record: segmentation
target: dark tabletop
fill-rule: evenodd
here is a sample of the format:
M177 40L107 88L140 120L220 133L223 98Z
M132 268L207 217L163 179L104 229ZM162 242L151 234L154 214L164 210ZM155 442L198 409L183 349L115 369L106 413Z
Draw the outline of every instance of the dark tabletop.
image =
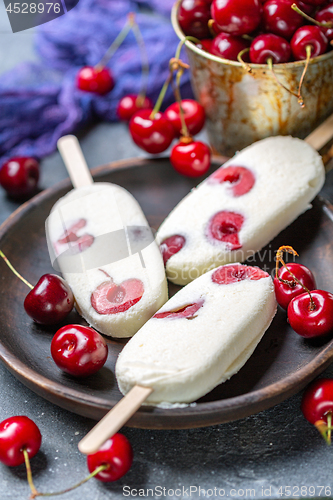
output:
M271 409L239 421L207 428L176 431L154 431L124 428L122 432L128 437L134 449L134 462L131 470L124 478L115 483L103 484L93 479L80 488L59 498L100 500L108 498L132 497L141 493L149 497L174 498L244 498L269 499L315 497L320 496L333 498L332 449L326 446L316 429L306 422L300 411L301 393ZM41 491L54 491L68 487L83 478L87 471L85 458L77 449L78 442L94 424L91 420L70 413L55 406L36 395L20 383L0 363L0 421L14 415L26 415L33 419L40 428L43 438L41 450L32 461L32 468L37 488ZM97 124L82 132L79 136L85 156L90 167L107 163L114 160L143 154L130 141L124 125ZM11 35L4 10L0 4L0 72L11 68L21 60L33 57L31 46L32 34L30 30L16 35ZM24 466L9 469L0 463L0 500L29 498L29 492ZM41 189L49 187L68 176L58 153L54 153L42 162ZM6 198L5 193L0 190L0 224L20 205ZM333 172L328 177L322 194L333 202ZM333 377L333 367L329 367L323 375Z

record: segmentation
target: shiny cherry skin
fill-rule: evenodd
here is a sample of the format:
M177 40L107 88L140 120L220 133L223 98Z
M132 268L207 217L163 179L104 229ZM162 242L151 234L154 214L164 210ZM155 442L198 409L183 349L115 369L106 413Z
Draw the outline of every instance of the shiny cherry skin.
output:
M39 280L35 286L26 297L24 303L24 307L27 314L37 323L44 325L52 325L60 322L72 311L74 304L74 296L69 286L64 279L56 275L50 274L44 274Z
M237 61L237 57L240 52L245 49L249 46L249 42L240 36L236 36L231 34L220 32L214 39L212 43L210 52L214 55L221 57L225 59ZM244 55L242 59L246 60L246 55Z
M318 421L322 420L327 423L327 416L329 412L333 413L333 379L325 378L321 378L312 382L306 389L303 395L301 405L301 410L304 416L311 424L315 425Z
M301 285L297 283L289 272L285 267L281 267L278 272L278 276L282 279L290 282L290 284L282 283L276 276L274 279L274 285L276 298L278 303L283 309L287 310L290 301L297 296L303 294L305 291ZM306 266L296 263L288 263L287 267L305 287L309 289L310 291L316 289L316 284L315 279L311 271Z
M311 52L311 58L318 56L325 53L328 45L328 41L326 37L322 31L318 26L312 25L307 25L309 26L304 26L298 29L293 36L291 42L291 47L293 55L296 60L302 60L306 59L307 55L306 51L306 47L310 45L312 49Z
M207 173L210 167L211 152L207 145L199 141L193 141L187 144L181 141L172 148L170 157L170 161L176 171L185 176L192 177L198 177Z
M154 105L152 101L146 96L142 98L135 94L130 94L123 97L119 102L117 109L117 114L120 119L124 121L129 121L134 114L141 109L152 109Z
M39 450L41 445L42 437L39 429L35 423L31 419L26 416L14 416L6 419L0 423L0 461L8 466L18 466L25 462L23 450L26 449L30 460Z
M105 95L113 89L114 85L114 80L110 70L106 67L101 68L89 66L85 66L78 71L77 78L77 86L80 90L88 92L95 93L101 95Z
M186 239L181 235L174 235L169 237L162 241L160 245L160 250L162 254L163 260L165 265L168 260L182 249L186 242Z
M211 14L217 26L221 31L236 35L241 35L248 34L255 30L259 25L261 18L261 9L259 0L213 0L211 7Z
M262 12L263 20L263 24L266 32L272 33L287 39L289 41L298 28L303 25L303 17L292 9L291 7L294 2L293 0L269 0L264 3Z
M198 42L196 45L196 46L202 50L207 51L205 52L210 52L211 50L213 40L208 38L206 39L201 39L199 44Z
M210 32L208 26L208 22L210 19L210 7L206 0L182 0L178 10L178 21L182 30L186 36L193 36L199 39L204 39L210 37Z
M306 338L325 336L333 331L333 295L329 292L321 290L314 290L310 292L315 305L315 309L311 311L310 306L310 297L307 292L300 295L291 300L287 309L288 321L295 332Z
M191 135L195 135L201 131L205 123L205 113L204 109L202 105L196 101L192 99L183 99L181 102L182 108L184 115L185 122ZM172 104L165 110L164 115L171 123L175 131L175 135L180 136L182 127L181 122L178 101Z
M174 130L170 122L165 118L163 114L159 112L155 114L154 118L151 118L152 109L143 109L133 115L129 123L129 130L133 140L137 146L151 154L158 154L166 150L170 145L175 136Z
M265 64L270 59L272 60L273 64L284 63L288 62L290 58L291 52L290 43L289 45L288 41L281 37L273 34L262 34L257 37L252 41L250 49L250 62L260 64Z
M325 23L329 22L333 23L333 3L330 3L321 9L316 13L315 18L317 21ZM333 40L333 27L329 28L321 27L321 29L325 35L328 39L329 40Z
M71 324L63 327L58 330L51 341L51 354L54 361L59 368L65 372L76 377L85 377L93 374L100 370L105 363L108 355L108 347L103 337L96 331L89 327Z
M87 464L89 472L91 473L100 466L105 464L109 465L109 467L95 476L96 479L103 482L112 482L117 480L124 476L130 469L133 461L133 451L129 440L122 434L116 433L113 437L107 440L96 453L87 456Z
M32 195L36 190L39 178L39 164L36 159L29 157L13 157L4 163L0 171L0 184L6 191L8 195L14 198L19 198Z

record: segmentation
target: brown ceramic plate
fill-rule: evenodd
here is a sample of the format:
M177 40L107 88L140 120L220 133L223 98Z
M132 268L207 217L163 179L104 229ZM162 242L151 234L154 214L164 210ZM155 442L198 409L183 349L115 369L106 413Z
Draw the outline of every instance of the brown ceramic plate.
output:
M175 409L161 409L143 406L129 421L130 426L145 428L175 429L205 426L238 419L260 411L280 402L298 391L328 366L333 357L333 341L329 339L319 341L307 341L295 334L287 324L285 313L279 310L272 324L250 359L240 371L227 382L217 387L193 406ZM10 371L27 386L42 397L70 411L98 420L122 398L114 376L115 361L125 341L108 340L109 356L106 364L100 372L84 380L78 380L62 373L55 365L50 355L50 341L57 328L44 328L33 323L23 310L23 302L28 290L1 261L0 266L1 277L0 292L1 309L0 322L0 357ZM156 229L169 212L198 181L181 177L174 172L167 159L138 160L134 159L98 168L93 172L97 181L110 181L125 187L134 195L141 205L151 225ZM43 273L52 272L45 239L44 222L56 200L71 188L69 181L64 181L53 188L43 192L18 209L0 228L0 247L16 267L30 282L35 283ZM328 290L332 289L333 269L331 262L333 239L333 207L317 198L312 209L301 216L260 253L261 259L254 264L274 269L274 251L282 244L292 245L300 254L300 261L312 269L317 279L317 287ZM67 323L85 323L74 311ZM221 161L214 160L215 168ZM175 285L170 292L175 293Z

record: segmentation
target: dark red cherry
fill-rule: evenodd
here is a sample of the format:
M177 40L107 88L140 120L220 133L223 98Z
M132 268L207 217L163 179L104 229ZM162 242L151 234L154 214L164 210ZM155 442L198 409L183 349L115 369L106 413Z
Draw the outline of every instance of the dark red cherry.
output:
M243 196L251 190L255 183L255 178L252 172L247 168L239 166L233 165L225 167L221 167L208 178L209 183L229 183L229 190L235 198L236 197Z
M88 92L95 93L100 95L104 95L112 90L114 86L114 80L112 75L109 69L105 67L100 68L96 67L89 66L85 66L79 70L77 77L77 87L81 90Z
M196 314L199 309L203 306L205 300L201 300L196 303L188 304L180 308L175 310L156 313L153 317L157 319L162 319L167 318L172 319L181 318L192 319Z
M198 42L196 45L196 46L201 49L206 51L207 52L211 52L211 48L213 40L208 38L206 39L201 39L199 44Z
M325 23L331 22L333 24L333 3L330 3L321 9L316 13L315 18L318 22ZM325 35L328 39L329 40L333 40L333 26L331 28L327 28L321 27L321 29Z
M221 57L225 59L237 61L237 57L240 52L245 49L249 46L249 42L241 37L226 33L219 33L214 39L211 46L210 50L211 54ZM246 60L245 55L242 59Z
M185 244L186 241L184 237L180 235L174 235L167 238L161 243L160 248L161 253L163 258L164 264L168 261L170 257L177 253L182 249Z
M39 164L34 158L28 157L13 157L4 163L0 171L0 185L5 189L9 196L16 198L26 197L32 195L36 190L39 178Z
M302 0L304 4L309 5L316 7L323 5L328 0Z
M130 443L126 437L120 433L116 433L113 437L107 440L96 453L87 456L87 464L90 474L101 465L108 464L109 467L95 476L96 479L103 482L110 482L118 480L126 474L132 465L133 459L133 451Z
M311 383L306 389L303 395L301 405L301 409L304 416L311 424L315 425L320 419L327 423L327 415L333 412L333 379L325 378L320 378Z
M238 264L230 264L228 265L222 266L216 269L212 275L212 280L213 282L221 285L225 284L229 284L241 281L248 279L256 281L260 279L269 277L269 274L257 267L252 267L244 265Z
M289 322L294 331L303 337L310 338L324 336L330 333L333 333L333 296L330 292L319 290L313 290L311 293L313 307L310 299L310 295L306 292L292 299L288 307L287 313Z
M258 0L213 0L211 7L211 14L217 25L220 30L235 35L239 35L248 34L255 30L259 25L261 19L260 4Z
M211 155L209 147L205 144L199 141L193 141L189 143L186 143L181 140L172 149L170 157L170 161L176 171L183 175L190 177L197 177L205 174L209 170Z
M295 32L303 23L303 17L292 9L291 7L294 2L293 0L269 0L263 4L263 10L262 14L263 18L263 24L266 31L290 40Z
M285 281L289 282L288 284L281 282L278 278L274 278L275 295L278 303L282 308L287 309L290 302L293 298L305 292L304 288L294 280L293 276L290 273L285 267L281 267L278 272L278 276ZM295 263L287 263L288 268L304 286L310 290L314 290L316 287L315 279L311 271L306 266Z
M244 222L244 218L243 215L234 212L226 211L221 211L214 215L209 222L208 227L208 232L207 236L211 239L217 241L224 242L230 250L235 250L241 248L242 246L239 241L238 233L241 229Z
M296 60L302 60L307 58L306 47L311 46L311 58L321 55L327 50L328 41L326 37L322 31L318 26L312 25L307 26L303 26L297 30L292 38L291 43L291 47L293 55Z
M51 342L51 354L54 361L59 368L67 373L77 377L85 377L95 373L104 365L108 355L108 347L103 337L92 328L74 324L70 324L59 329L54 336Z
M210 32L208 26L208 22L210 18L210 5L204 0L182 0L178 10L178 22L185 35L195 37L199 39L202 39L210 37Z
M117 314L126 311L135 304L142 298L144 291L144 287L142 281L134 278L125 280L118 285L110 278L109 280L104 282L98 286L91 296L91 305L98 313L102 315Z
M166 150L170 145L175 136L174 130L170 122L165 118L163 114L159 112L155 114L154 118L151 118L152 110L150 109L143 109L133 115L129 123L129 130L133 140L139 147L151 154L157 154Z
M0 423L0 461L8 466L18 466L25 462L23 450L26 450L30 460L39 450L41 445L42 437L39 429L35 423L31 419L26 416L14 416L6 419Z
M129 121L134 114L141 109L152 109L154 105L152 101L146 96L143 98L135 94L130 94L123 97L119 102L117 109L117 114L121 120L125 121Z
M26 297L24 303L24 307L27 314L36 322L40 324L47 325L57 324L61 321L69 314L73 307L74 303L74 296L69 286L64 279L56 275L50 274L44 274L39 280L35 286Z
M306 4L305 2L298 0L295 1L296 4L299 8L303 12L308 15L312 15L315 9L315 7L314 5ZM323 0L325 1L327 0Z
M182 108L186 125L191 136L199 133L202 129L205 123L205 113L204 109L202 105L196 101L192 99L182 99L181 104ZM178 101L172 104L165 110L164 115L170 122L174 129L176 136L180 136L182 127L180 116L179 106Z
M260 64L266 64L270 58L273 64L284 63L289 61L291 53L290 45L287 40L277 35L271 34L262 34L257 37L252 41L250 49L250 62Z

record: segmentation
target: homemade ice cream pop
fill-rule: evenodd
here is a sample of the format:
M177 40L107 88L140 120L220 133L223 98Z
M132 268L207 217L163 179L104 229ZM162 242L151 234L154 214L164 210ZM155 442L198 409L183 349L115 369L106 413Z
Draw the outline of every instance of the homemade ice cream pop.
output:
M137 201L122 187L109 183L93 183L76 138L70 135L59 139L58 145L75 188L55 204L46 223L47 241L52 262L55 268L60 270L72 289L79 314L83 316L89 324L104 334L116 337L130 337L167 301L167 287L163 263L159 249L155 242L147 221Z

